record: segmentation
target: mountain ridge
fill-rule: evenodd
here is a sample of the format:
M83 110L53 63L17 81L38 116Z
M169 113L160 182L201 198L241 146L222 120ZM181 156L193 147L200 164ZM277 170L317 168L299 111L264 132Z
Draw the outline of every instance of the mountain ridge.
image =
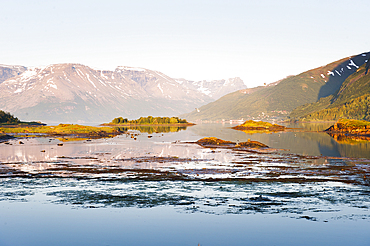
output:
M213 99L197 90L182 86L174 79L158 71L142 68L119 66L113 71L105 70L96 70L84 65L75 63L63 63L39 67L21 68L9 66L5 67L7 77L3 76L4 80L0 84L0 103L1 109L16 115L23 120L33 120L75 122L105 122L119 116L134 118L147 115L158 116L172 116L187 112L194 108L212 101Z
M266 86L262 86L246 90L241 90L228 94L217 100L201 107L189 113L180 115L180 117L185 118L189 121L204 120L215 121L225 119L266 119L287 118L290 112L299 106L317 101L317 100L333 93L339 88L346 78L355 72L370 57L370 52L367 52L338 60L329 64L312 69L294 76L287 77L278 83L272 83Z
M367 73L366 68L370 63L368 60L366 64L362 65L356 72L351 75L345 80L340 88L336 92L313 103L303 105L293 110L290 116L293 119L304 121L309 121L338 120L342 118L347 118L361 120L370 120L370 74Z

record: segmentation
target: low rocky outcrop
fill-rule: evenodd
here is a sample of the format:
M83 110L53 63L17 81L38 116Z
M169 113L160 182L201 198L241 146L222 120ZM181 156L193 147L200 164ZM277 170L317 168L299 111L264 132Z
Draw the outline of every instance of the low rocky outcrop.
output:
M285 126L274 124L267 122L259 121L247 120L249 121L245 121L243 124L233 127L233 129L239 130L258 131L283 131L287 128Z
M249 138L247 142L245 142L235 143L235 142L219 139L215 137L208 137L200 139L196 143L199 145L203 147L208 147L212 148L219 147L240 148L269 148L268 146L264 144L257 141L251 141Z
M264 144L257 141L252 141L248 139L248 141L246 142L242 142L237 144L236 147L240 147L255 148L269 148L268 146Z
M370 122L361 120L342 119L338 121L333 125L324 131L333 134L338 134L359 135L369 135L370 137Z

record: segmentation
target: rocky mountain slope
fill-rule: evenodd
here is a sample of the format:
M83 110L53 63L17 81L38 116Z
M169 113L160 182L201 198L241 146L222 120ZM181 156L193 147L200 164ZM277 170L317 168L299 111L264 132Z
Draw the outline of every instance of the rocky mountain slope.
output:
M324 66L304 72L298 75L288 77L282 80L278 83L272 83L267 86L262 86L254 88L237 91L229 94L190 113L179 116L190 121L201 120L243 119L269 119L277 117L287 118L292 110L304 104L315 102L320 99L329 96L339 89L344 81L369 59L370 52L339 60Z
M6 80L10 78L18 75L22 73L27 70L27 68L23 66L17 66L1 65L0 63L0 83L1 83Z
M370 74L366 72L366 68L370 62L369 60L366 65L362 65L356 72L351 75L343 82L341 87L333 94L323 98L316 102L310 104L306 104L299 107L292 111L290 115L291 118L305 121L309 120L318 121L330 121L337 120L341 118L347 118L361 120L370 120Z
M23 72L21 67L18 74L15 69L11 70L3 69L4 80L0 85L0 109L12 113L22 120L40 120L50 122L108 122L118 116L133 118L149 115L156 116L171 116L186 112L212 101L210 97L198 91L184 87L173 79L159 72L141 68L118 67L113 71L106 71L96 70L80 64L57 64L44 67L29 68Z

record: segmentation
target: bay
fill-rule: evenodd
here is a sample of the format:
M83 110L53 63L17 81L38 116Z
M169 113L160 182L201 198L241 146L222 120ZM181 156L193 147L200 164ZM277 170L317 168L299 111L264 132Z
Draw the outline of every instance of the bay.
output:
M163 132L133 131L115 138L86 141L68 141L59 146L60 140L47 138L26 139L9 141L10 144L0 144L1 189L0 196L0 245L255 245L366 245L370 238L367 232L370 224L369 171L369 146L367 142L339 142L325 133L317 132L327 126L317 124L293 125L306 130L264 134L249 134L231 129L229 124L200 124L185 129ZM237 142L256 140L275 148L274 152L254 152L203 148L190 142L209 136ZM279 181L271 174L278 175Z

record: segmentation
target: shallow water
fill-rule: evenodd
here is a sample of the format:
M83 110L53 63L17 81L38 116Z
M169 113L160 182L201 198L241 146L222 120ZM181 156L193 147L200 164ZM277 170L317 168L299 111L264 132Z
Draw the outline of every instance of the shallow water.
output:
M367 142L346 144L337 142L325 133L311 132L326 127L322 125L303 125L307 131L264 134L250 134L230 129L230 125L212 124L191 126L186 130L163 133L137 133L136 140L125 134L109 139L64 142L62 146L58 146L59 140L47 138L28 139L14 140L0 146L0 245L207 245L366 245L370 238L368 231L370 224L370 161L368 155L370 148ZM225 140L238 141L257 140L276 149L269 151L259 151L203 148L191 143L205 136L214 136Z

